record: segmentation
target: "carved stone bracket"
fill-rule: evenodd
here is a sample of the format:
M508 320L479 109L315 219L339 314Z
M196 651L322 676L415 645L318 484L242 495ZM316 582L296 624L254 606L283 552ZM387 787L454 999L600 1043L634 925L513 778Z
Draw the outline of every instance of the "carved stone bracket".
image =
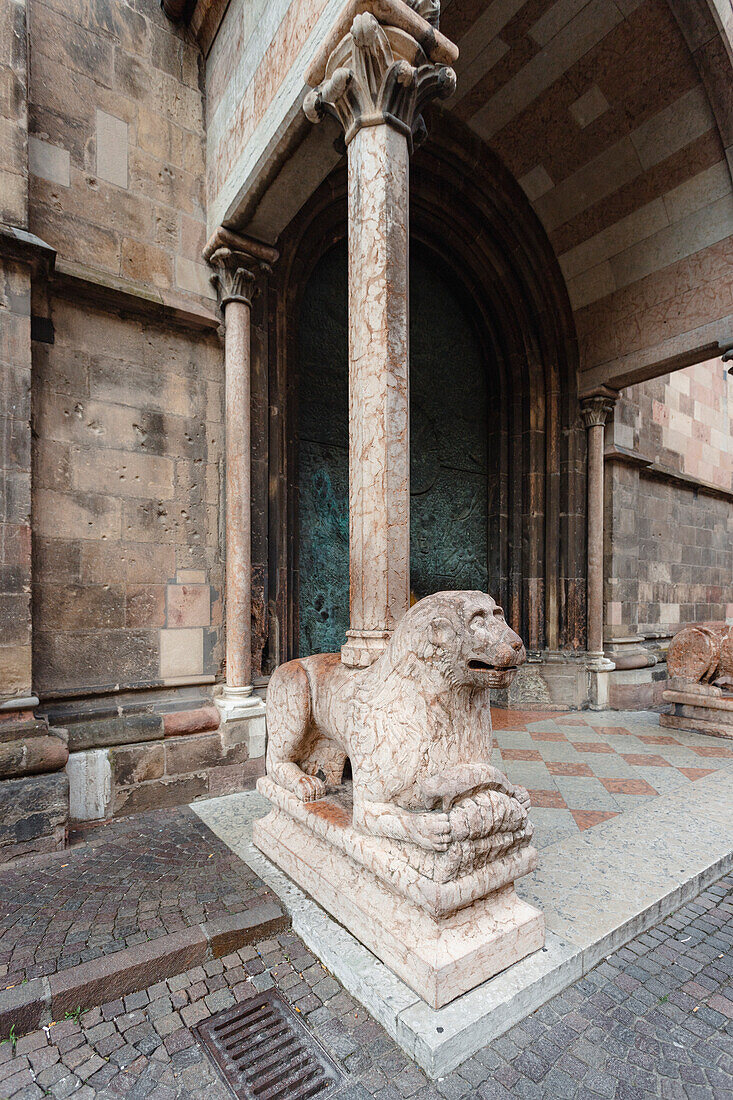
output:
M349 30L330 55L326 64L325 79L305 97L304 110L311 122L319 122L326 112L336 118L344 128L344 139L346 146L361 128L387 123L405 135L412 145L414 135L425 132L421 112L431 99L448 97L456 87L456 74L450 66L431 62L421 44L410 34L397 26L383 26L372 13L365 11L355 16ZM434 5L423 3L419 6L434 12Z

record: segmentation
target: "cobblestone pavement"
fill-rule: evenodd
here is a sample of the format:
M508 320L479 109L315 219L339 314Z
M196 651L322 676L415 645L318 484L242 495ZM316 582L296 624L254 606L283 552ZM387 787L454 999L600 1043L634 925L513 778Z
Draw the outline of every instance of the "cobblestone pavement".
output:
M207 828L188 806L140 814L77 833L75 846L64 852L37 859L31 865L0 870L0 990L189 926L249 908L272 895L241 860Z
M132 995L68 1019L0 1047L0 1099L33 1100L42 1096L142 1100L226 1100L230 1095L190 1028L212 1013L277 985L343 1068L346 1081L336 1094L340 1100L461 1100L466 1097L494 1100L543 1097L553 1100L658 1100L733 1100L733 876L720 881L674 915L611 956L588 975L441 1080L432 1083L307 951L294 932L287 932Z

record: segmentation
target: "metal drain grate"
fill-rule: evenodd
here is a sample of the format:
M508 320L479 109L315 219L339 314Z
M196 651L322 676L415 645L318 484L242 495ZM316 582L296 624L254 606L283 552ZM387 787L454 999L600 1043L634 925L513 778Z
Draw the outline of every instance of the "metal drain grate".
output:
M306 1100L323 1097L343 1079L339 1069L277 991L269 990L255 997L216 1014L200 1024L197 1029L201 1040L239 1100Z

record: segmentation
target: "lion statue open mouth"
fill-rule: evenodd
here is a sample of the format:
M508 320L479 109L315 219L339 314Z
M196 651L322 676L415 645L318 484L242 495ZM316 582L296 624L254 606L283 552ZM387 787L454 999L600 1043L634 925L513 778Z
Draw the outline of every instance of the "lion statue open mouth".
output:
M528 820L529 798L525 789L516 787L490 763L492 743L490 688L506 688L527 656L521 639L506 623L502 610L489 595L478 591L440 592L418 601L401 619L384 653L366 670L345 667L338 654L315 655L286 663L273 674L267 694L268 735L267 772L272 780L306 802L324 798L327 785L340 785L347 757L353 774L353 826L365 832L435 852L446 852L451 845L481 842L504 833L507 848L528 842L532 832Z

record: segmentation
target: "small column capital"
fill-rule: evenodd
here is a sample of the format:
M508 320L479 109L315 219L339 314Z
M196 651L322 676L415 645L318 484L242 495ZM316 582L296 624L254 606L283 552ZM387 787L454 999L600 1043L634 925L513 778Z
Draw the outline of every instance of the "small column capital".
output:
M209 264L215 269L210 279L216 290L220 307L224 310L230 302L237 301L251 306L252 297L251 293L255 278L255 273L251 268L251 258L242 253L223 247L216 250L209 259Z
M586 429L597 426L604 426L619 396L617 391L603 387L601 391L597 391L580 398L581 412Z
M307 73L306 80L313 87L304 100L304 111L309 120L317 124L327 112L342 124L346 146L362 127L387 124L404 134L411 148L414 135L425 133L422 111L431 99L448 97L456 88L456 72L444 60L457 58L457 48L437 30L439 7L437 0L352 0L334 31L338 38L335 44L331 36Z
M203 259L215 270L210 279L218 293L219 305L223 310L230 301L239 301L251 306L251 293L258 269L268 272L279 257L277 250L259 241L239 235L220 226L208 241L202 252Z

